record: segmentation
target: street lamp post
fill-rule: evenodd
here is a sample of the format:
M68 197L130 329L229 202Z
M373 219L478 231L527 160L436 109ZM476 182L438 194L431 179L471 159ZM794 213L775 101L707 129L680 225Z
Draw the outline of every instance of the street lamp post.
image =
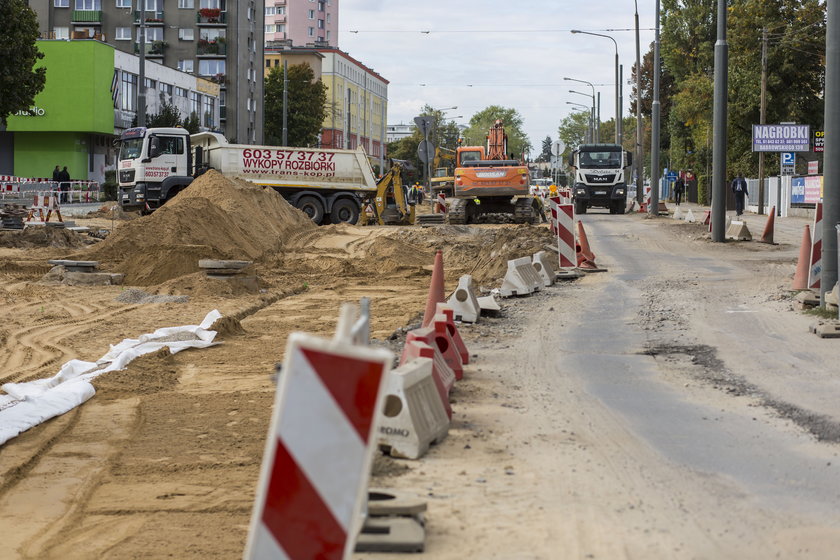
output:
M141 7L139 31L139 62L138 77L137 108L137 125L143 128L146 124L146 98L145 75L145 57L146 39L145 4L146 0L140 0Z
M608 35L578 30L571 30L571 33L576 34L583 34L601 37L610 39L614 43L615 49L615 112L616 116L615 121L615 143L621 145L621 126L620 121L621 117L620 98L621 95L620 90L619 60L617 43L614 38Z
M594 126L593 127L593 133L592 142L600 142L600 102L598 105L597 116L595 109L595 97L596 97L594 84L590 82L583 80L567 77L562 78L567 81L571 81L586 84L590 87L592 91L593 105L592 109L593 113L592 117Z
M636 170L636 178L637 200L641 205L644 199L643 187L644 181L644 162L642 146L643 146L643 127L641 109L641 69L640 46L638 4L636 1L635 21L636 37L636 140L636 153L634 159Z

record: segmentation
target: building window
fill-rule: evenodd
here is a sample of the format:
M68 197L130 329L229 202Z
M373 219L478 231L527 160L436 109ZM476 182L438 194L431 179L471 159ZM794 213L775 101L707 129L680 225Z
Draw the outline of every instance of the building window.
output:
M68 8L69 6L69 0L54 0L54 7L61 8Z
M154 80L149 78L145 78L144 82L147 89L148 90L152 90L157 88L157 82Z
M286 10L285 6L278 6L280 7L276 7L276 15L285 15L286 11L284 10Z
M213 121L214 105L214 101L212 97L208 96L203 96L203 123L206 128L213 128L214 124Z
M117 27L115 31L115 40L132 40L132 29L129 27Z
M270 25L265 25L265 33L269 34L277 32L276 31L276 26L274 25L268 24Z
M101 0L75 0L75 9L81 11L97 11L101 10Z
M147 45L156 41L163 41L163 27L145 27L145 41ZM137 40L138 44L140 40L139 32L138 30Z
M190 92L190 112L194 113L198 116L200 116L201 106L201 95L196 92Z
M330 39L330 30L327 30L326 33L326 40L329 41Z
M192 73L194 70L194 61L191 59L183 59L178 61L178 70L183 72Z
M180 28L179 31L179 39L186 41L194 41L194 29L190 28Z
M249 7L247 9L247 20L249 21L253 19L253 8Z
M324 3L323 1L319 1L318 4L318 11L323 12L325 8L324 7Z
M194 0L178 0L178 8L181 9L194 9Z
M279 24L276 26L278 34L279 33L285 33L286 29L286 25L284 24Z
M315 33L314 32L314 28L312 27L308 27L307 35L310 37L314 37Z
M271 60L267 59L265 62L266 69L271 67Z
M324 29L324 21L323 19L319 19L317 23L319 29Z
M121 77L121 85L120 89L121 95L121 109L127 111L136 111L136 93L138 81L137 75L131 74L126 72L122 72Z
M326 15L326 22L329 24L331 21L331 15L332 14L328 13Z
M273 6L266 6L265 9L265 16L272 16L276 15L277 11L277 8Z
M115 4L116 8L125 8L130 9L132 6L132 0L116 0Z
M313 20L315 19L315 11L313 10L308 10L308 19Z
M199 0L200 4L199 4L201 9L222 9L222 4L221 0Z
M159 89L161 93L168 95L171 97L173 93L173 85L164 83L163 82L159 82Z
M69 39L69 27L54 27L53 31L55 39L65 39L63 40Z
M175 89L175 94L176 96L186 98L188 94L187 90L183 88L175 86L177 87L173 88ZM191 60L187 62L192 62Z
M208 76L225 75L225 59L203 59L199 61L199 70L198 74L201 76Z

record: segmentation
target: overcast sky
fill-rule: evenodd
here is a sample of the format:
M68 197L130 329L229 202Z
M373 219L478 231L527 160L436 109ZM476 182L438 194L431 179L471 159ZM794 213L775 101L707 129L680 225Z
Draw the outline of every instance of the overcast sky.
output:
M615 116L614 44L610 39L570 33L571 28L611 35L616 40L625 83L629 81L635 58L635 33L631 31L602 31L608 29L634 29L634 1L620 0L423 0L340 0L339 47L388 79L388 124L410 123L426 103L436 108L458 107L446 116L463 116L455 121L466 125L473 114L492 104L516 108L524 118L524 129L536 149L547 135L555 139L561 119L577 108L565 102L591 104L587 97L569 92L569 88L589 94L591 87L562 80L564 76L592 82L601 94L601 120L609 120ZM639 0L642 57L654 39L655 1ZM624 84L624 115L628 114L630 85Z

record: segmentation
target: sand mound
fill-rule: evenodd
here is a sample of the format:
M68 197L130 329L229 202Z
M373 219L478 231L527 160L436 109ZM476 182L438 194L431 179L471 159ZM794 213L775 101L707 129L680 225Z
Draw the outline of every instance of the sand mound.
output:
M98 392L99 398L115 399L135 396L139 394L149 394L172 389L178 384L178 374L174 359L168 348L163 348L155 352L137 358L128 364L125 370L112 371L95 378L92 382Z
M202 258L219 259L255 260L271 252L278 251L289 234L316 227L304 214L291 206L276 192L243 180L229 180L216 171L209 171L197 179L174 199L150 215L127 223L86 254L86 258L99 260L115 271L125 273L127 285L152 285L198 271L197 261Z
M85 245L83 238L73 231L62 228L46 227L28 227L22 230L8 230L0 231L0 247L13 248L29 248L44 247L67 248L77 248Z

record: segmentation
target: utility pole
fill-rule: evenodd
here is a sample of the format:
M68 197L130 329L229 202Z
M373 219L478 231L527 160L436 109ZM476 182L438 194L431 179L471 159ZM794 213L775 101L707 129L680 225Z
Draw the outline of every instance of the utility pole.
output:
M767 30L765 26L762 32L762 40L761 63L762 67L761 80L760 105L760 125L766 124L766 98L767 76ZM763 151L760 151L758 157L759 158L758 165L759 184L758 193L758 214L763 215L765 204L764 165L765 156ZM780 201L777 201L777 206L781 206Z
M619 115L617 123L618 131L618 144L623 146L623 65L619 65L619 72L620 83L619 92L619 108L618 115Z
M660 98L659 92L660 80L660 0L656 0L656 15L653 70L653 92L652 107L651 164L651 190L650 205L647 213L658 217L660 169Z
M597 110L596 127L595 132L596 138L595 143L601 143L600 130L600 121L601 123L600 114L600 92L597 92Z
M284 58L283 65L284 70L283 93L283 105L282 128L282 145L287 147L288 143L288 86L289 82L288 77L288 60Z
M145 127L146 123L146 98L145 75L145 57L146 39L145 4L146 0L139 0L141 6L139 32L139 60L137 106L137 123L139 127Z
M638 2L636 0L635 5L636 57L636 100L637 104L636 111L636 153L634 159L636 166L636 184L637 202L643 203L644 177L643 138L643 128L641 108L641 70L639 22L638 7Z
M838 233L835 226L840 224L840 110L837 105L840 98L840 7L836 1L828 1L827 6L825 84L825 112L824 123L825 137L823 219L822 243L821 304L825 308L825 294L832 290L838 279Z
M718 0L717 27L717 38L714 55L714 93L713 116L713 164L711 225L712 225L712 242L725 242L726 180L727 132L728 47L726 39L727 17L727 0Z

